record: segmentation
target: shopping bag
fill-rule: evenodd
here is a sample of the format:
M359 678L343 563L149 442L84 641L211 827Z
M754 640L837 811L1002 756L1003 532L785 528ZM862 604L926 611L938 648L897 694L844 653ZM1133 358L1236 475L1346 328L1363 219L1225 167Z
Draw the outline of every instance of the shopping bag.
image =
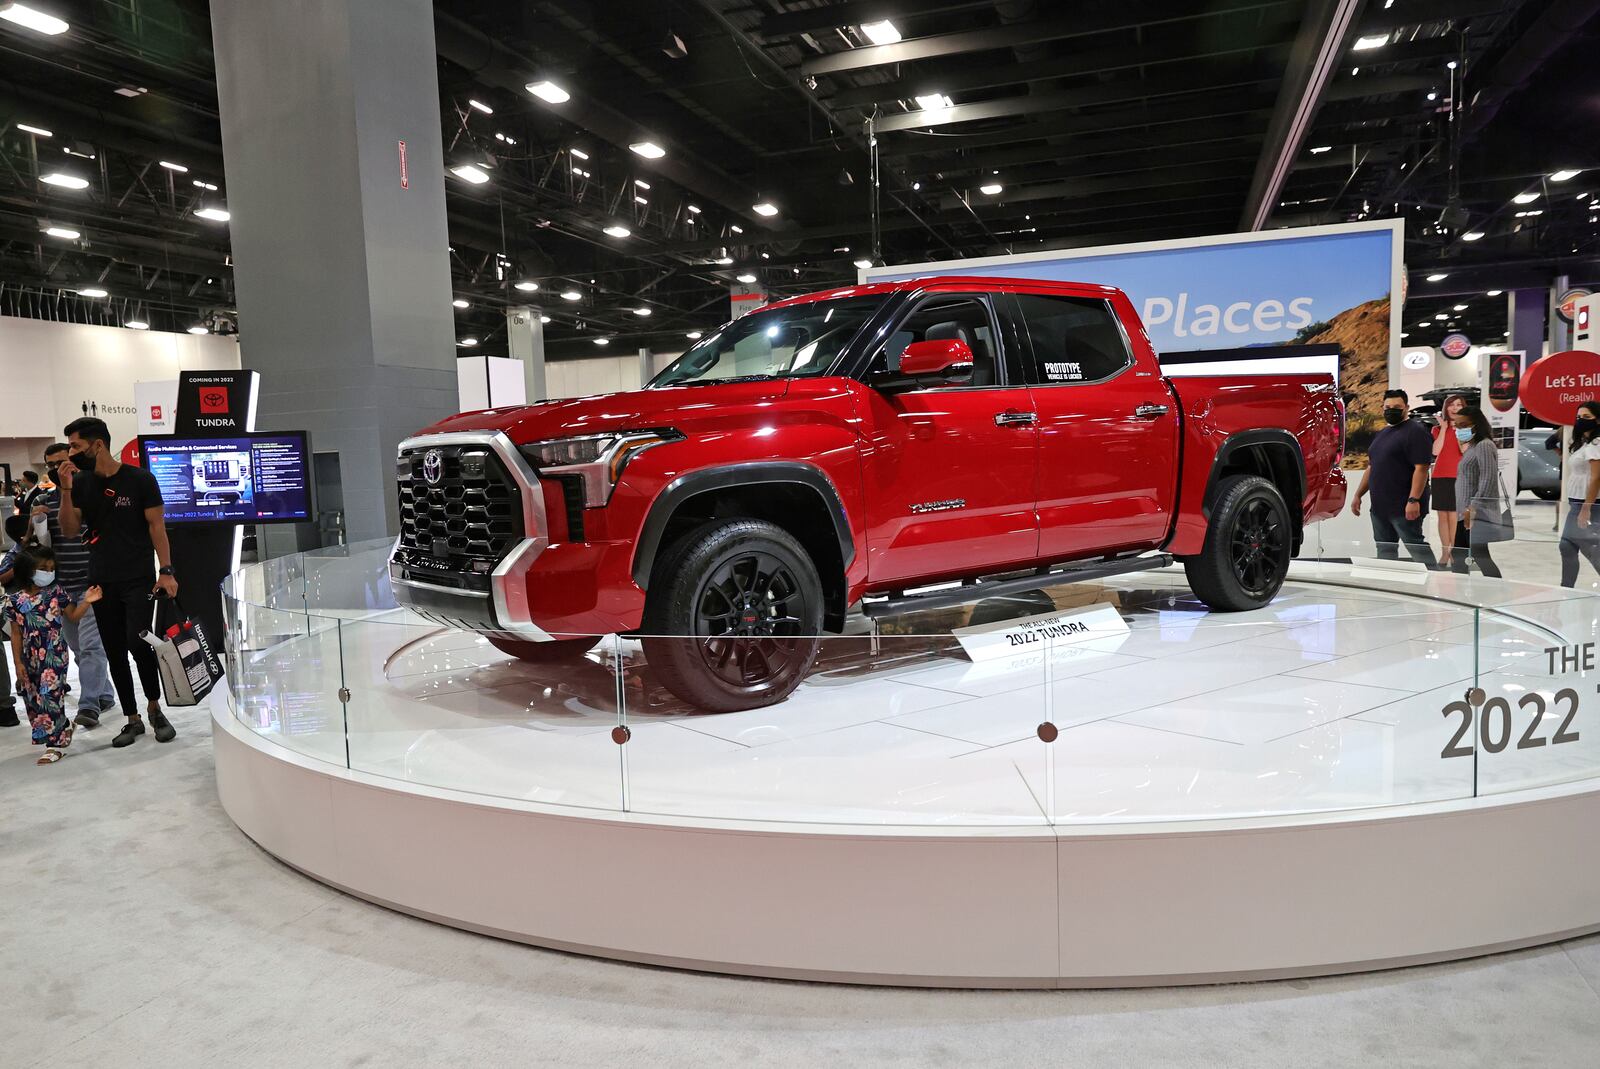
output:
M193 706L205 699L222 675L221 665L201 622L188 616L175 598L170 602L176 614L177 620L161 631L162 606L169 603L162 599L156 599L153 630L143 631L140 637L152 647L156 657L166 704L172 707Z

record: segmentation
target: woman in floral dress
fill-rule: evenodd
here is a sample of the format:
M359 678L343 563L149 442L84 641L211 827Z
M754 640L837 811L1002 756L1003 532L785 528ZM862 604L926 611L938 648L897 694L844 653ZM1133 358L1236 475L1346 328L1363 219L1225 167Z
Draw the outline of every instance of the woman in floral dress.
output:
M44 766L60 761L74 731L65 711L66 679L69 652L63 631L63 620L79 621L100 596L99 587L89 587L80 603L55 583L55 555L49 547L34 547L25 555L19 556L14 564L23 587L11 597L4 610L11 624L11 640L14 661L32 731L32 742L47 748L36 763Z

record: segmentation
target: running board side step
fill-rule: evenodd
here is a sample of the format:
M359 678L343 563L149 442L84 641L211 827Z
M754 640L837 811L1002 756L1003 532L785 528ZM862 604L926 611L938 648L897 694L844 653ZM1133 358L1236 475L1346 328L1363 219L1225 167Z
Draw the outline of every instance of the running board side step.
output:
M932 590L921 594L901 594L863 603L861 612L868 618L880 618L921 610L952 607L988 598L1043 589L1055 586L1100 579L1136 572L1164 568L1175 562L1173 556L1164 554L1096 561L1017 577L981 581Z

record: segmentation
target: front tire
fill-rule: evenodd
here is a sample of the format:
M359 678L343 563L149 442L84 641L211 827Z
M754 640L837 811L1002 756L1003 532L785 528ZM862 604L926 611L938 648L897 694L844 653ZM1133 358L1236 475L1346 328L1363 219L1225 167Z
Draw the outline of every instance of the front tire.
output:
M1184 560L1186 575L1192 590L1210 609L1227 612L1247 611L1267 605L1277 594L1287 574L1292 552L1293 532L1288 508L1274 483L1253 475L1232 475L1219 484L1202 553Z
M766 521L736 518L710 521L684 534L656 561L646 605L643 650L656 677L677 697L709 712L726 712L764 707L782 701L798 686L813 664L820 645L823 593L817 569L803 547L788 532Z

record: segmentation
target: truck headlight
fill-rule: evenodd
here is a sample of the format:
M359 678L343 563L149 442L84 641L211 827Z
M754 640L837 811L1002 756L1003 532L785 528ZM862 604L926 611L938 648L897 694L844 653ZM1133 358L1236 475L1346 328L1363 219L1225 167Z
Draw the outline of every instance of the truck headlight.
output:
M541 474L550 476L577 475L583 478L586 507L595 508L606 505L627 464L641 453L656 446L682 440L686 436L672 428L643 431L623 432L549 440L520 447L520 452Z

